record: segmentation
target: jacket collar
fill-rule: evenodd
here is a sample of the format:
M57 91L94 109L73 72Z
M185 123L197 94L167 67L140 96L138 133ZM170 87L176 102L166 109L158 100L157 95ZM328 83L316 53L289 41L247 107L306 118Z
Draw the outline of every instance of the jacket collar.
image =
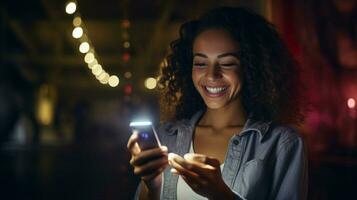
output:
M264 138L264 137L268 131L271 125L272 121L266 121L268 122L256 120L251 116L253 115L249 115L247 120L241 132L240 133L236 133L237 136L243 136L248 135L252 133L258 133L260 136L260 141L261 143ZM204 111L200 110L202 111L199 111L192 116L190 120L190 125L193 127L197 124L199 119L201 118L204 113Z

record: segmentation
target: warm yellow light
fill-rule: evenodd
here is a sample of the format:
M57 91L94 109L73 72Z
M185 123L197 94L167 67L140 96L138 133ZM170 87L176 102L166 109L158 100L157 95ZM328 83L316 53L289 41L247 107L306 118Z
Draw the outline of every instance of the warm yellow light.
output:
M110 76L108 73L103 73L102 75L101 73L100 81L99 79L100 83L104 84L107 84L109 80Z
M77 6L75 2L69 2L66 6L65 10L67 14L73 14L76 10Z
M102 71L100 74L96 75L96 79L100 81L106 77L104 76L108 73L103 70Z
M94 65L94 67L92 69L92 73L95 75L100 75L98 74L102 73L103 70L101 65L99 64L98 64Z
M123 43L124 48L129 48L130 46L130 42L127 41Z
M92 63L94 61L95 57L93 53L92 52L88 52L85 56L84 59L84 61L88 64Z
M82 53L87 53L90 49L89 43L87 42L82 42L79 47L79 51Z
M52 122L53 116L53 105L51 101L47 98L43 98L42 100L41 98L38 108L38 116L42 124L47 125L48 125Z
M116 75L112 75L111 77L110 75L108 82L111 87L116 87L119 83L119 79Z
M77 27L73 29L72 33L72 37L78 39L82 37L83 33L83 29L81 27Z
M156 87L157 83L156 79L151 77L150 77L146 79L145 82L145 87L148 89L154 89Z
M73 21L73 25L76 27L81 25L82 23L81 17L78 16L74 18Z
M88 63L88 66L91 70L97 63L98 65L98 61L94 58L92 62Z
M128 79L132 77L132 73L130 72L125 72L124 75L124 77Z

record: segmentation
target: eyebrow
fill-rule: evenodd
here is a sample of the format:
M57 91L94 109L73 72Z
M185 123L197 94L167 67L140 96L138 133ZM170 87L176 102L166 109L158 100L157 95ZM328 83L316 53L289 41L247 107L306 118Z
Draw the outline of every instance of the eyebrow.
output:
M227 52L229 53L224 53L217 56L219 58L230 56L232 56L238 58L239 58L239 52ZM208 58L205 54L199 53L194 53L193 57L197 56L199 57Z

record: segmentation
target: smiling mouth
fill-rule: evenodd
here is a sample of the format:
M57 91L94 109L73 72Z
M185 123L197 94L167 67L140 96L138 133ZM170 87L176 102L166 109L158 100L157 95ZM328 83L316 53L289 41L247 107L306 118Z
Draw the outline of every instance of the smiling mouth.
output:
M228 87L226 86L214 87L206 86L202 86L207 95L211 97L216 97L224 95L226 92Z

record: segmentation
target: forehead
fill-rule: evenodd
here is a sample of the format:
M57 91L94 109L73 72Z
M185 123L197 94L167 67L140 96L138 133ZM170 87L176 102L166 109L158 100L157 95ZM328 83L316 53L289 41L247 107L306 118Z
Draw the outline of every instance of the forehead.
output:
M231 37L231 36L228 32L222 29L210 29L204 31L197 36L194 41L193 46L193 52L210 53L218 53L237 52L239 49L237 42Z

